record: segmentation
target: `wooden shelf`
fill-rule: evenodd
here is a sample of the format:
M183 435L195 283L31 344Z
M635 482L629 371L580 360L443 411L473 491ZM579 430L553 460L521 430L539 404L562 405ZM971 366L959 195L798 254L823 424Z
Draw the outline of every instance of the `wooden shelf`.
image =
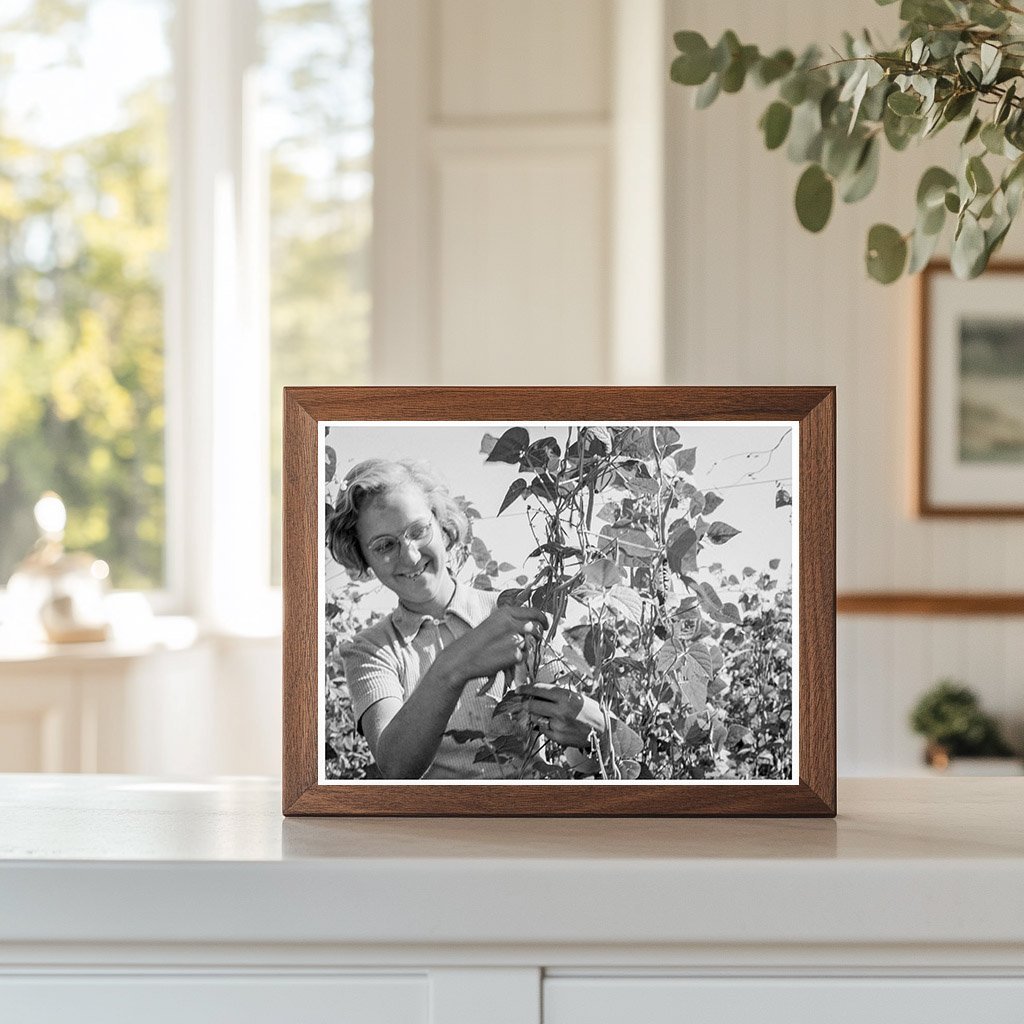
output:
M877 592L848 592L837 595L837 613L843 615L958 616L1003 616L1024 615L1024 593Z

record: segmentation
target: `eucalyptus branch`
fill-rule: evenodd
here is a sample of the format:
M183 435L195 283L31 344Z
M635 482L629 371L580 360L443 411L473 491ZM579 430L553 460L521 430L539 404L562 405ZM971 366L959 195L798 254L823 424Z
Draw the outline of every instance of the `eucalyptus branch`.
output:
M1024 47L1021 26L1009 16L1024 16L1024 10L1009 1L968 7L962 0L902 0L899 49L884 50L847 35L844 52L834 49L838 59L822 63L815 47L798 59L786 49L767 56L727 31L713 48L699 33L684 30L674 36L679 53L672 65L671 78L682 85L698 87L696 106L709 107L721 93L738 92L751 79L761 86L774 86L777 96L758 122L768 150L785 146L789 160L806 166L796 187L795 208L800 223L811 232L820 232L830 220L837 192L848 203L860 201L874 189L880 172L879 150L884 142L898 152L960 120L965 121L961 166L950 169L931 167L921 178L915 204L915 222L910 231L876 223L868 233L864 264L870 276L885 285L925 267L935 250L951 212L955 221L951 263L959 278L977 277L999 249L1024 200ZM993 174L983 161L1001 162L1002 174ZM969 149L977 139L984 149L979 153Z

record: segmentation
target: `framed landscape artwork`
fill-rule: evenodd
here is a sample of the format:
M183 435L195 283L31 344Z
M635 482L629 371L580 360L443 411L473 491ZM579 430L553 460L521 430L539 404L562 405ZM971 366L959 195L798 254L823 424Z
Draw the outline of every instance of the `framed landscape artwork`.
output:
M977 280L959 281L945 263L934 263L921 274L919 304L919 383L916 508L921 516L1024 516L1024 268L1024 264L993 264Z
M290 388L285 391L284 646L284 813L290 814L403 815L831 815L835 813L835 572L834 391L830 388Z

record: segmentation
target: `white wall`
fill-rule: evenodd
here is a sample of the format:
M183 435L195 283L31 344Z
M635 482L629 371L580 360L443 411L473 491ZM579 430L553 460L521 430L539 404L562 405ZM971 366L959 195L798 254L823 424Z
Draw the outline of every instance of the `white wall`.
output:
M659 67L664 32L661 0L410 0L375 5L377 70L375 91L374 376L381 383L510 384L606 384L626 366L635 381L656 382L661 373L662 306L660 289L662 212L659 191L624 187L636 171L649 180L661 173L661 106L664 95ZM641 62L633 67L618 52L623 38ZM647 289L633 286L637 268L650 267ZM615 261L623 238L631 239L628 265Z
M910 229L917 179L927 165L944 159L957 131L899 155L885 150L878 191L854 207L838 203L830 225L817 237L802 230L795 218L791 198L801 168L764 149L755 123L772 96L751 87L737 96L721 96L708 111L692 109L692 90L667 86L667 365L670 384L835 384L838 389L838 587L842 590L1020 591L1024 582L1024 525L1019 521L921 521L910 514L912 381L910 367L914 310L913 283L907 279L885 289L866 278L862 258L867 229L879 220ZM847 774L900 772L915 767L920 745L905 726L908 711L922 690L944 675L961 678L977 689L990 708L1008 718L1019 737L1024 716L1024 619L839 618L840 770ZM779 0L769 5L740 0L668 0L668 29L696 28L714 42L726 27L764 49L839 41L841 30L881 26L875 39L895 39L896 7L880 9L867 0ZM1022 254L1019 224L1008 238L1005 255Z

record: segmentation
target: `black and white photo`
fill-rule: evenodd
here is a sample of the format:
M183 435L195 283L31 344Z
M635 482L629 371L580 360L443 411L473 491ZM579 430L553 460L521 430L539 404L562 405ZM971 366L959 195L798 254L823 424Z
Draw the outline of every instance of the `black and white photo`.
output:
M797 590L798 566L798 422L517 422L325 422L318 424L320 478L319 783L363 781L531 783L795 783L798 778Z

